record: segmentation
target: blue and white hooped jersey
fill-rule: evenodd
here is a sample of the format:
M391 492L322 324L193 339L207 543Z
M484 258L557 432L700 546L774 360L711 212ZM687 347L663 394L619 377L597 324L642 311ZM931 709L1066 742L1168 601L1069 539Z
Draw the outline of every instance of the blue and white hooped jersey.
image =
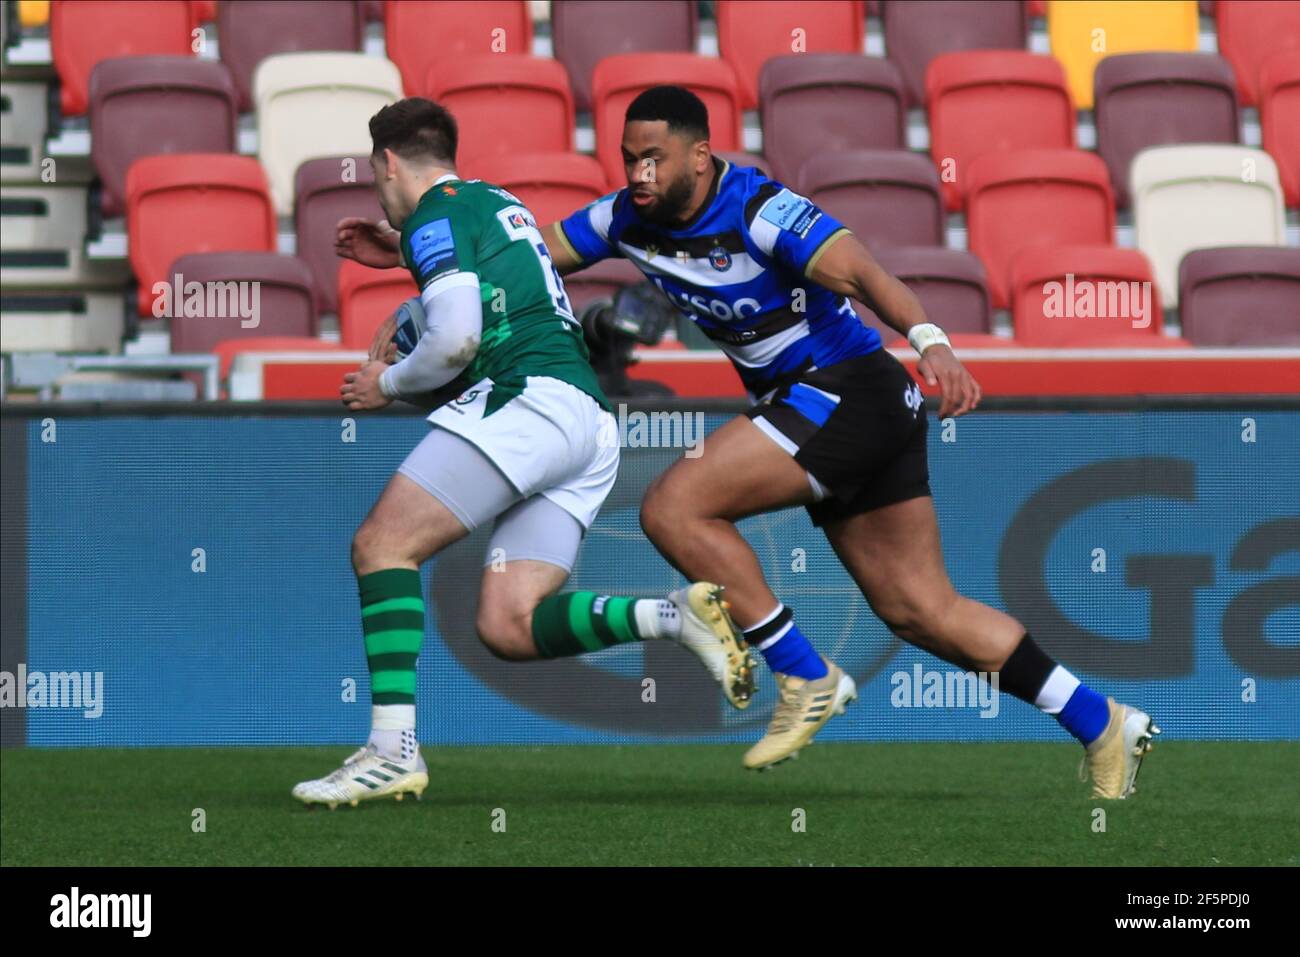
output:
M807 275L829 243L848 230L812 203L753 168L736 167L716 157L712 192L691 221L675 229L642 220L626 189L604 196L561 222L564 237L584 264L619 255L629 259L729 356L751 396L761 396L792 376L870 353L882 347L878 333L861 322L848 299L812 282Z

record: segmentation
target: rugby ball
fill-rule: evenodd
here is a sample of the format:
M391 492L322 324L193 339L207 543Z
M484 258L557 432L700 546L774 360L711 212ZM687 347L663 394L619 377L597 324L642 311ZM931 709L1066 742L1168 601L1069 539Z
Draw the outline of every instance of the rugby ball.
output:
M393 339L399 361L407 357L415 348L425 329L425 311L419 296L406 299L396 310L397 324Z

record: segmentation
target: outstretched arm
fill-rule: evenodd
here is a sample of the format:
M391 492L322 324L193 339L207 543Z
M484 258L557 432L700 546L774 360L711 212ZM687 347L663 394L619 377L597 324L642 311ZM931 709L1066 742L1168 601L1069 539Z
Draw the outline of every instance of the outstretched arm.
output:
M808 273L810 279L833 292L856 299L873 310L881 320L905 336L921 356L917 368L930 386L940 385L942 397L939 417L958 416L977 408L982 394L979 385L956 357L941 330L930 322L916 296L900 281L886 272L852 234L846 232L832 239L821 255L813 261Z

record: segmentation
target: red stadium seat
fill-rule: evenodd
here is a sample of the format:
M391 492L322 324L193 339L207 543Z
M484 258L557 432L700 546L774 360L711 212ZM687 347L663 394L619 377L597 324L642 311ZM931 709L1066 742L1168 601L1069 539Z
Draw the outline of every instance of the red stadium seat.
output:
M1161 305L1149 261L1139 251L1108 246L1043 246L1026 247L1015 259L1011 270L1013 322L1017 341L1026 346L1050 348L1122 347L1135 348L1187 345L1185 341L1164 337Z
M796 189L852 230L862 243L873 250L889 246L942 246L944 242L944 214L938 177L934 167L924 155L903 150L863 150L821 154L810 159L801 168Z
M922 106L925 96L925 71L933 58L944 53L977 49L1024 49L1026 42L1029 14L1021 0L983 0L975 4L966 0L938 0L918 3L888 0L881 7L886 54L901 72L909 106Z
M429 96L450 110L457 120L459 135L458 158L467 162L491 154L566 152L573 150L574 108L566 71L557 61L547 58L485 54L464 56L434 63L425 86Z
M122 216L126 207L126 175L132 163L142 155L235 152L237 148L238 114L235 90L228 70L222 64L189 57L167 56L136 56L102 60L91 72L89 84L92 163L102 184L101 207L106 217Z
M596 157L600 161L611 186L622 187L627 181L620 148L626 108L644 90L657 85L672 84L687 87L700 97L708 110L712 145L715 150L724 151L741 149L742 106L734 73L726 61L690 54L668 53L642 53L607 57L598 63L593 76L593 117L596 139Z
M234 359L242 353L260 352L341 351L337 343L325 342L318 338L290 336L267 336L255 338L242 337L223 341L208 350L218 356L220 365L220 378L223 383L228 379Z
M211 352L217 344L225 341L275 336L316 337L318 330L316 306L311 273L306 264L294 256L272 253L221 252L184 255L175 261L167 272L169 276L181 275L184 282L257 284L257 322L243 318L218 299L205 303L202 310L186 308L183 314L177 309L170 319L171 351L175 353ZM243 304L254 302L248 294L240 293Z
M796 53L862 53L865 24L864 8L860 0L804 0L798 3L769 3L762 0L717 0L715 7L719 52L733 66L740 85L742 108L750 109L759 105L759 71L768 58Z
M198 7L188 0L51 0L49 29L52 60L60 82L60 109L64 116L80 116L89 108L89 78L92 70L101 61L108 58L151 54L192 55L194 40L191 31L198 27Z
M695 52L698 31L696 1L691 0L553 0L550 8L555 58L563 64L568 72L576 108L585 111L591 109L591 79L596 63L605 56L636 52Z
M970 51L942 54L932 61L925 76L931 136L931 156L938 167L948 210L958 210L969 185L969 174L974 161L987 153L1011 150L1072 148L1075 144L1075 113L1061 64L1052 57L1016 51Z
M1204 53L1156 52L1112 55L1099 61L1094 74L1097 149L1110 171L1112 187L1121 208L1129 205L1128 185L1129 167L1134 156L1145 147L1183 143L1238 143L1239 132L1237 97L1231 66L1219 56Z
M1197 346L1300 346L1300 249L1289 247L1227 247L1192 250L1181 259L1179 271L1180 296L1179 307L1183 335Z
M377 222L385 217L375 193L373 172L366 156L314 159L301 164L296 171L294 215L297 254L309 267L314 278L314 286L321 312L337 313L338 268L341 260L333 249L337 223L345 217L361 217Z
M341 345L344 349L368 349L376 330L396 309L405 300L420 293L406 268L396 268L379 270L364 266L352 260L344 260L339 268L339 326Z
M917 296L927 316L943 327L956 347L1006 347L1014 345L1011 340L991 335L991 310L984 267L977 257L965 251L933 247L890 247L873 254L882 267L905 284ZM886 326L864 307L854 303L859 313L880 331L887 343L901 338L898 332Z
M482 158L466 168L466 174L504 188L516 195L531 212L540 228L564 218L608 192L603 171L598 163L591 157L575 153L554 153L550 154L496 155Z
M1009 269L1020 252L1026 248L1074 245L1112 245L1114 240L1115 212L1106 166L1094 153L1069 150L1033 150L988 154L973 162L968 174L967 218L970 250L982 259L988 271L990 291L995 308L1010 305Z
M1260 69L1261 95L1260 115L1262 128L1263 147L1276 161L1286 205L1292 208L1300 207L1300 52L1279 54L1269 59Z
M1218 0L1216 14L1219 52L1231 63L1236 74L1238 90L1243 104L1252 105L1258 103L1259 71L1264 63L1279 53L1288 52L1295 57L1300 57L1300 4L1292 0Z
M760 75L760 99L765 152L779 181L793 184L805 162L811 157L845 150L902 149L906 146L905 131L906 114L898 69L889 61L852 54L803 54L775 57L764 63Z
M150 315L155 296L152 285L170 278L166 272L174 261L189 253L234 251L275 252L277 244L277 229L267 178L259 163L251 157L216 154L181 154L143 157L130 166L127 176L127 227L131 268L139 285L138 306L141 315Z
M330 50L360 51L364 38L364 14L361 3L351 0L296 0L292 4L279 0L222 0L217 10L221 60L231 69L239 96L240 109L245 112L253 109L252 80L257 65L266 57L283 53Z
M386 0L384 12L386 55L400 69L405 96L427 96L425 85L431 69L435 64L465 55L488 54L530 54L532 50L532 24L525 0L476 0L472 4L456 0Z

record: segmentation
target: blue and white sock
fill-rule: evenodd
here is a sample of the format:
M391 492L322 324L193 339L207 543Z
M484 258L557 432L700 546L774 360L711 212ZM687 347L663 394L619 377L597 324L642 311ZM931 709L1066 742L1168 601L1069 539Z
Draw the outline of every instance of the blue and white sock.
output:
M773 672L795 676L808 680L814 680L824 677L828 672L827 665L793 621L793 612L781 603L772 612L757 624L745 630L746 642L758 649Z
M1056 665L1040 690L1034 703L1041 710L1056 717L1059 723L1086 747L1102 735L1109 722L1109 709L1106 697L1090 689L1064 667Z

